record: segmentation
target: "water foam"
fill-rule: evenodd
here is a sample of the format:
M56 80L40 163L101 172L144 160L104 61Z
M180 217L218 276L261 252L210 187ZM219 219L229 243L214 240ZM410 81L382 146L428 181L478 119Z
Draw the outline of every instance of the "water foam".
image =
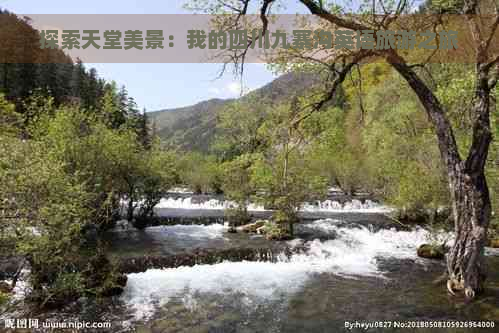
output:
M167 198L163 198L156 206L156 208L184 209L195 210L224 210L230 208L236 207L236 204L234 202L215 199L211 199L204 201L198 202L194 202L192 197L182 198L175 198L169 197ZM253 204L248 205L248 210L253 211L264 211L265 209L261 206Z
M223 233L228 230L228 226L220 224L213 224L209 225L183 225L161 226L156 226L147 228L148 232L153 234L158 233L162 234L162 236L180 238L205 239L214 239L223 238Z
M318 201L313 204L307 203L302 206L302 211L307 212L351 212L384 213L391 212L393 209L370 200L365 200L365 202L356 199L352 199L354 200L348 201L343 204L337 201L329 200L322 201Z
M194 192L193 191L186 187L174 187L167 191L171 193L186 194L194 194Z
M392 209L370 200L364 202L354 199L343 204L337 201L332 200L318 201L314 203L306 203L302 206L301 211L306 212L349 212L384 213L392 211ZM182 198L163 198L155 208L183 209L196 210L223 210L235 207L235 203L231 201L212 199L200 202L194 202L192 197ZM251 203L247 206L249 211L267 211L264 207L257 204Z
M350 228L341 226L333 220L320 220L308 225L312 228L337 235L335 239L324 241L318 239L304 243L307 249L305 253L293 255L290 259L283 256L277 263L263 262L225 262L213 265L201 265L160 270L149 270L142 273L130 274L123 298L135 311L137 319L147 318L155 312L156 308L172 299L184 300L189 298L194 305L192 298L201 293L234 294L242 295L253 302L262 302L278 298L280 295L292 293L300 289L314 273L329 273L353 277L360 276L383 277L383 272L379 270L377 258L381 257L408 258L416 258L416 247L427 241L429 233L423 229L417 229L410 231L382 230L375 232L365 227ZM302 242L294 240L288 244L295 247Z

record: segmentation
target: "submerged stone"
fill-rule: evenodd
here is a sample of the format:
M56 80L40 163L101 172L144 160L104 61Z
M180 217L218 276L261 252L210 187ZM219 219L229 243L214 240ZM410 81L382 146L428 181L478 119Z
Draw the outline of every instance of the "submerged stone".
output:
M293 253L298 253L305 250L301 247L291 249L287 247L275 252L270 248L243 248L221 249L196 249L190 252L166 255L150 255L137 257L125 258L121 259L118 263L118 270L122 273L134 273L143 272L149 269L155 268L159 269L170 268L174 268L184 266L192 266L204 264L216 264L225 261L237 262L242 261L266 261L275 262L282 253L289 258Z

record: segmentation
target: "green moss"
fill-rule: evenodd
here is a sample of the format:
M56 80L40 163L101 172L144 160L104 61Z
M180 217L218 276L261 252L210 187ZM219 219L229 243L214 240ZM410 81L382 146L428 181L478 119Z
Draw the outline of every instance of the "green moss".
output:
M1 291L0 292L0 307L5 305L9 300L10 297L9 294L5 293Z
M423 244L418 248L417 253L419 257L431 259L443 259L445 256L445 250L443 246L427 244Z

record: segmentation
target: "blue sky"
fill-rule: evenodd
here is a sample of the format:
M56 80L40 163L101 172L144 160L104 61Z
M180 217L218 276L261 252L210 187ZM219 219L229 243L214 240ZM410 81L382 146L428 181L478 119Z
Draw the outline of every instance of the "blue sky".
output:
M138 63L128 64L118 63L114 64L104 63L87 65L96 68L102 77L109 79L113 79L120 85L124 84L140 106L150 111L166 108L170 108L190 105L200 101L212 98L226 98L237 97L240 93L239 80L234 78L230 72L219 79L215 79L222 65L216 64L142 64ZM117 1L95 0L74 1L60 0L0 0L0 7L4 8L17 14L155 14L189 13L182 8L186 0L121 0ZM243 85L248 89L254 89L262 86L273 79L274 75L261 64L248 64L243 79ZM297 12L298 5L292 3L288 8L287 12Z

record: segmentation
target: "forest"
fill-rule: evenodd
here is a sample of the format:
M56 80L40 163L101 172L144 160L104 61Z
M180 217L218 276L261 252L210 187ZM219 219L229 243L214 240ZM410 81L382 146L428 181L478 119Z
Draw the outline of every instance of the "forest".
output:
M407 65L396 53L379 54L384 61L364 64L354 58L372 56L361 52L331 66L318 62L289 62L296 54L281 55L266 67L279 75L273 83L235 99L219 101L178 113L178 121L163 113L142 111L124 86L99 76L96 70L58 50L36 48L39 35L29 20L4 10L0 12L1 44L0 63L0 316L19 306L14 291L20 279L31 286L23 301L23 308L38 313L62 309L84 297L96 301L125 295L131 278L122 261L109 248L109 233L125 223L138 232L167 224L157 208L180 187L195 196L221 197L228 202L220 218L226 223L227 233L264 233L264 240L280 245L302 238L306 203L329 200L332 187L350 199L365 195L391 209L384 216L389 227L409 233L427 229L431 254L426 257L445 259L434 271L444 281L434 290L442 295L451 294L471 300L490 299L497 288L497 269L487 276L484 247L499 247L499 152L498 61L481 49L477 51L481 64L427 63L420 67ZM417 10L423 13L480 13L480 4L474 1L425 1ZM229 2L191 1L191 6L210 13L230 11L244 16L248 0ZM300 1L315 15L324 16L329 23L348 28L351 22L338 19L341 9L323 6L323 1ZM201 259L190 264L223 262L196 248ZM496 303L487 314L474 319L499 320ZM265 218L255 217L255 205L270 213ZM244 58L234 53L236 71L244 65ZM264 0L257 4L264 14L273 1ZM253 256L241 251L229 255L246 260ZM295 249L297 257L310 249L310 244ZM422 286L432 285L432 279L421 274ZM454 239L451 244L441 240L443 233ZM171 268L183 267L177 261Z

